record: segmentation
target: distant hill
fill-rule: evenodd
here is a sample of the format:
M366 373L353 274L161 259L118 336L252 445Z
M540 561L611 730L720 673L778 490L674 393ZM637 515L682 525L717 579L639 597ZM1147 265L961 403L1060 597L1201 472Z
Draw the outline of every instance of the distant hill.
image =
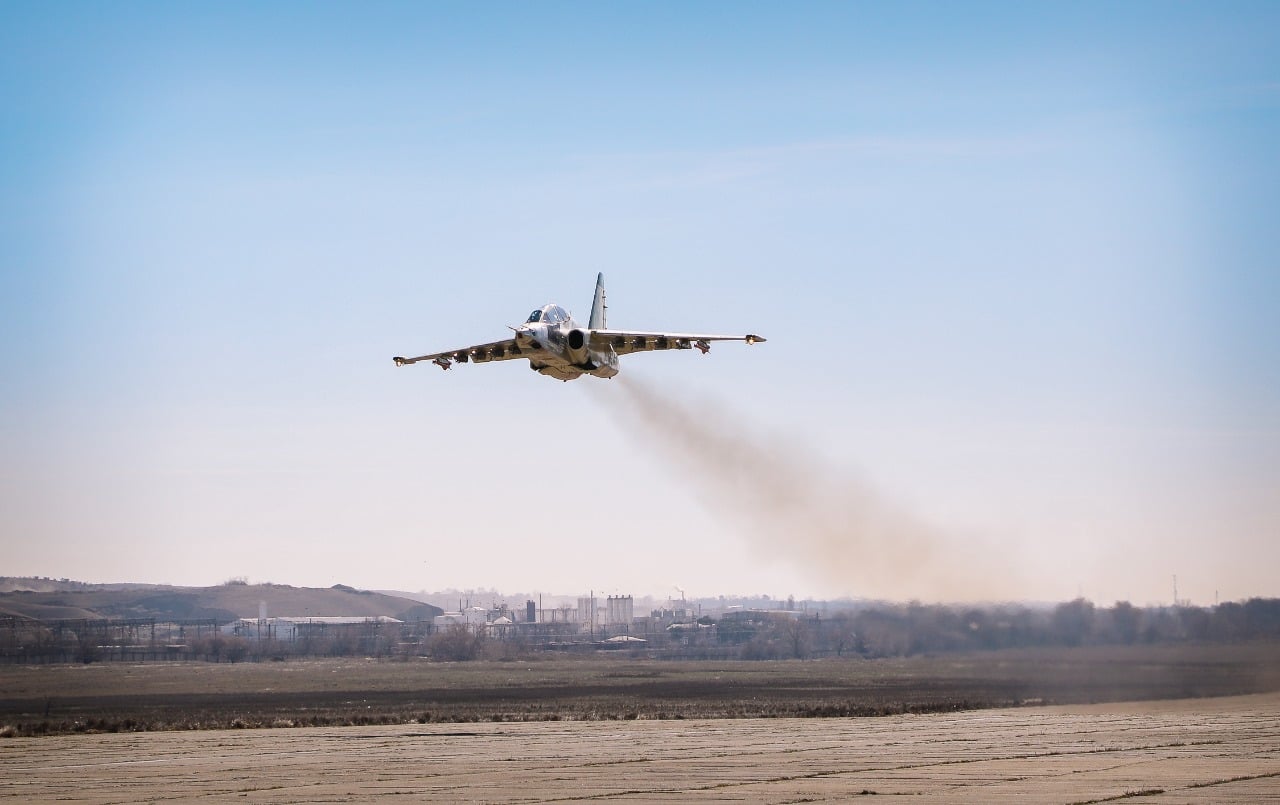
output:
M0 576L0 593L17 591L48 592L75 590L132 590L167 586L150 584L132 583L93 584L64 578L56 579L45 577L16 577Z
M360 617L388 616L408 620L426 619L442 613L442 609L401 597L336 585L330 588L307 588L284 585L231 583L212 587L182 587L163 585L85 584L63 580L34 579L26 580L7 578L0 581L0 602L0 615L45 620L96 618L120 619L145 618L164 620L213 619L224 622L243 617L258 617L261 603L265 603L267 616L337 616ZM12 582L31 581L37 590L24 589Z

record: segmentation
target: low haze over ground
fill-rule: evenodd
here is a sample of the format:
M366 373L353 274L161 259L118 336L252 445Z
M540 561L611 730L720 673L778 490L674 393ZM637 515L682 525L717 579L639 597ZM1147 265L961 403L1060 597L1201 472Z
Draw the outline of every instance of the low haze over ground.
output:
M645 4L220 5L16 3L0 8L0 531L5 574L207 585L235 576L300 585L418 590L459 587L642 594L744 592L822 596L1169 600L1176 573L1181 597L1200 603L1278 593L1280 491L1280 8L1272 4ZM625 357L617 381L552 382L519 363L394 369L389 358L497 339L535 307L554 300L585 319L596 272L605 272L612 326L767 335L768 344Z

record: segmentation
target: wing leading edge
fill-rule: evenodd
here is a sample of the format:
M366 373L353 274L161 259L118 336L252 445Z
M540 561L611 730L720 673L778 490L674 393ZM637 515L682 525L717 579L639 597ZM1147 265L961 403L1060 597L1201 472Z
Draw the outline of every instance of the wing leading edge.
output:
M697 348L705 354L710 348L710 343L716 341L742 341L748 344L762 343L768 340L756 334L734 335L647 332L639 331L598 329L591 331L590 335L592 348L601 350L610 346L618 356L645 351Z
M392 359L398 367L429 360L447 370L452 363L465 363L469 362L480 363L530 357L538 351L528 346L521 348L514 338L500 341L408 358L404 357L396 357Z

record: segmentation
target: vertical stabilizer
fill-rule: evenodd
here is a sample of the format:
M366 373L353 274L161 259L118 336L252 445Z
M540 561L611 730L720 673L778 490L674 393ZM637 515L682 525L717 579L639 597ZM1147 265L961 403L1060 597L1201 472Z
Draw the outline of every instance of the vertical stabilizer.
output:
M593 330L598 329L604 329L607 327L606 318L607 307L603 282L603 274L599 273L597 279L588 327Z

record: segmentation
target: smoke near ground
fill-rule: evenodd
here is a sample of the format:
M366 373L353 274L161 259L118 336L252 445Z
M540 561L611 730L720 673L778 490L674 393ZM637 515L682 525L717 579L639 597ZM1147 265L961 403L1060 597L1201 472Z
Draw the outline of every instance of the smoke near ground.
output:
M701 405L663 393L631 375L614 381L599 397L631 436L687 475L711 510L740 524L740 534L761 557L794 565L826 592L864 597L937 600L990 599L998 597L1009 577L995 552L928 523L895 504L853 473L834 469L819 456L788 439L765 433L739 419L721 403Z

